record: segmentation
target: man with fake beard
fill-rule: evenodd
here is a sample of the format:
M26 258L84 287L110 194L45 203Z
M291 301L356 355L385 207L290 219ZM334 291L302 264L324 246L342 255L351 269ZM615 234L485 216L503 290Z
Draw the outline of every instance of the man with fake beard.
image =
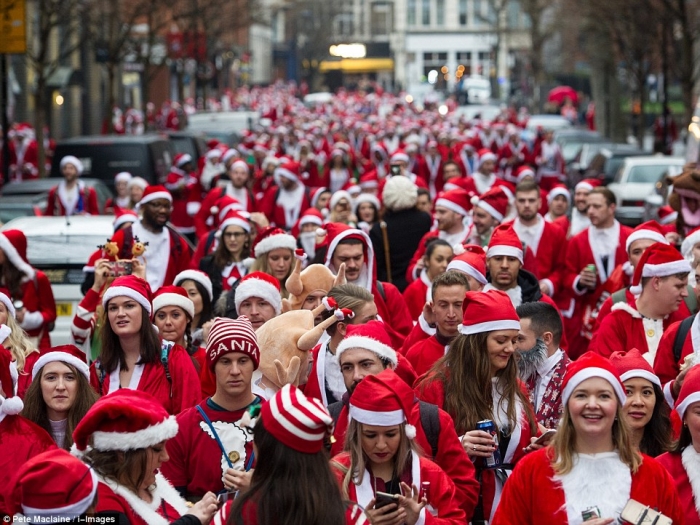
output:
M535 409L537 422L547 428L552 429L557 427L563 408L561 401L562 384L565 372L571 361L559 346L563 328L561 319L555 307L545 302L524 303L516 308L520 321L520 328L516 348L518 356L518 366L520 378L526 383L531 402Z

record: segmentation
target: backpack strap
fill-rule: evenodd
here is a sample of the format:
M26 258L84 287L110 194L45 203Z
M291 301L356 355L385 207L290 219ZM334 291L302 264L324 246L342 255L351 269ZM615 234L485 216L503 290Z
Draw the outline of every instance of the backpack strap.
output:
M696 316L692 315L681 321L678 330L674 339L673 346L674 363L679 363L685 341L689 333L693 322L695 317Z
M622 302L626 302L626 288L625 288L618 290L611 295L613 305L614 304L620 303Z
M432 457L430 458L434 461L438 451L438 446L440 431L439 411L436 405L419 400L420 421L431 448Z
M205 241L204 255L208 255L212 246L214 243L216 236L217 230L213 230L209 232Z
M378 291L383 300L386 301L386 293L382 282L376 279L375 283Z

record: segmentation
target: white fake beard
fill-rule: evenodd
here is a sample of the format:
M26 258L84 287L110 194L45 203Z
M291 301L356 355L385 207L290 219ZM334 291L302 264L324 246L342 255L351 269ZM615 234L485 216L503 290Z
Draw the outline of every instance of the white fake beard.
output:
M315 230L311 232L303 232L299 234L299 240L302 247L309 258L309 260L313 259L315 255L315 242L316 235Z
M526 381L536 372L538 367L547 359L547 346L541 338L537 338L535 344L531 349L524 351L517 351L518 357L517 363L520 379Z

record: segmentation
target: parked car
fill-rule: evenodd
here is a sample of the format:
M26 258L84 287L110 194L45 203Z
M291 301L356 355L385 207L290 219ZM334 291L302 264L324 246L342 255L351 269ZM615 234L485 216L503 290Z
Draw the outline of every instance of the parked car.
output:
M532 145L536 136L538 129L550 130L554 131L566 129L572 129L573 127L570 121L560 115L548 114L537 114L529 117L524 131L523 132L523 139L531 145Z
M614 144L610 142L596 142L592 143L582 144L580 151L573 160L567 167L567 179L570 187L573 187L585 177L586 171L590 163L597 153L602 149L614 147Z
M584 178L599 179L605 186L612 182L624 159L628 157L649 155L648 153L633 145L621 144L616 144L610 147L601 149L593 158L586 169Z
M660 155L652 156L637 156L624 158L621 166L608 188L615 194L617 201L616 216L620 222L630 225L635 225L641 222L644 216L645 197L652 193L657 182L662 175L681 170L684 164L684 159L680 157L669 157Z
M260 114L255 111L228 111L226 112L207 112L197 113L188 117L187 131L191 132L204 134L207 138L214 138L226 144L231 147L237 146L244 131L251 129L260 122Z
M47 201L46 194L41 194L37 195L2 196L0 199L0 225L19 217L32 216L41 216L45 210Z
M658 220L658 211L661 206L666 205L673 190L673 182L676 177L682 173L682 168L672 167L674 168L661 174L655 183L651 191L645 198L644 207L643 222L650 220Z
M32 265L46 274L52 286L58 314L54 330L50 333L52 345L71 344L70 326L79 303L83 297L80 288L83 278L83 267L98 245L104 244L113 234L112 216L68 217L21 217L8 222L0 230L11 229L18 229L24 232L27 238L27 258Z
M165 133L172 143L174 148L175 153L185 153L191 155L194 160L196 166L199 158L204 156L208 150L205 137L202 133L197 133L186 131L170 131Z
M562 154L567 165L574 161L584 144L595 143L601 143L606 140L597 132L588 130L563 128L558 130L554 134L554 140L558 143L562 150Z
M175 152L173 145L167 137L159 134L150 135L130 135L84 136L58 141L54 156L50 176L54 178L61 177L59 165L61 158L67 155L74 155L84 164L83 176L103 180L112 190L115 175L119 172L126 171L143 178L152 184L159 184L164 182L170 169Z
M479 75L472 75L461 78L459 85L458 95L460 103L473 104L482 104L486 103L491 99L492 93L491 83L489 79ZM463 94L467 97L463 100L459 95L459 94Z
M18 204L23 202L30 203L32 207L37 206L40 212L38 215L43 214L46 208L46 204L49 190L59 183L55 177L17 182L11 182L3 186L1 193L0 210L6 201ZM100 210L104 210L105 202L114 195L105 181L93 178L85 178L81 177L80 181L87 186L95 189L97 196L98 206ZM23 215L36 215L33 213L27 213Z

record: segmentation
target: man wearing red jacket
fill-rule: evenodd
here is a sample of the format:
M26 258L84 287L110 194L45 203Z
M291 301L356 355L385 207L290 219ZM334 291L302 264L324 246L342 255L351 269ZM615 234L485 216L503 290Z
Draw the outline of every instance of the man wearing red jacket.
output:
M444 411L433 405L420 402L414 397L411 413L407 415L408 422L416 428L416 444L420 446L426 456L442 468L455 484L460 506L465 512L467 516L471 517L477 502L479 488L476 480L474 467L465 452L457 436L451 417ZM398 390L411 389L390 368L392 362L396 362L396 353L374 335L368 325L361 325L349 330L346 338L339 346L337 351L343 377L348 392L341 401L328 407L336 422L333 435L335 441L331 446L331 455L336 455L342 451L349 420L348 410L348 400L358 383L366 376L380 374L391 375L393 388ZM425 428L423 421L432 421L433 429ZM438 434L429 436L429 432Z
M95 189L87 187L79 180L83 170L83 166L80 160L71 154L62 158L59 164L64 180L49 191L45 216L97 215L100 213Z
M260 210L265 214L271 225L287 230L291 230L303 211L310 207L309 192L301 181L300 166L298 162L288 161L275 169L274 174L275 184L267 189L260 205Z

